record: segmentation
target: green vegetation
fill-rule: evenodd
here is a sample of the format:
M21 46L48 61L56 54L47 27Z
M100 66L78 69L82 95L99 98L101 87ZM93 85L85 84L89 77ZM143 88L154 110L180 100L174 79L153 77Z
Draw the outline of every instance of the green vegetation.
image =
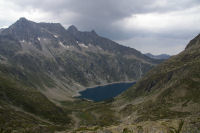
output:
M22 111L17 111L13 108L9 107L9 105L2 103L0 103L1 104L0 113L0 132L3 133L10 133L14 131L17 133L25 133L29 132L32 133L47 132L52 133L56 130L61 130L64 128L61 126L57 126L51 123L41 119L38 119L38 117L36 117L27 113L25 113Z
M134 113L134 119L129 122L142 122L151 121L156 122L160 120L174 120L183 119L187 121L199 117L200 105L200 58L199 40L198 44L192 45L184 51L178 55L172 57L168 60L154 68L144 77L140 80L135 85L120 96L115 99L115 103L120 103L120 105L127 105L120 109L120 114L124 117L131 117ZM190 131L195 132L199 130L200 124L198 120L194 120L194 124L187 122L188 127L183 128L184 126L184 121L180 121L178 128L171 127L170 129L171 133L180 133L183 129L185 132ZM140 102L137 101L140 99Z
M69 119L66 114L68 113L64 111L64 110L58 107L57 107L44 96L39 92L33 89L20 85L8 78L9 77L3 76L5 77L0 77L0 82L1 80L0 87L0 96L1 94L0 100L2 100L6 102L11 103L16 106L18 107L22 107L25 110L29 112L43 117L50 120L51 121L59 123L68 123L70 122Z
M179 118L190 115L190 113L189 112L185 112L175 111L169 109L171 105L167 105L167 103L160 103L158 102L154 103L150 101L142 104L141 104L137 111L139 112L140 117L137 119L135 120L138 122L152 120L150 121L154 121L162 119L167 119L165 118L170 119Z
M87 86L109 82L113 82L125 80L136 80L142 76L156 64L160 62L146 57L136 50L127 47L121 46L114 42L96 35L94 32L78 32L75 34L69 32L59 25L55 27L51 24L40 24L21 19L10 28L4 30L4 35L0 34L0 129L0 133L8 133L15 132L24 133L28 132L33 133L48 132L52 132L64 130L74 130L74 132L83 132L81 131L95 132L100 129L119 124L124 121L127 123L142 123L141 126L147 122L157 122L166 119L170 121L178 119L185 119L179 123L178 128L170 127L171 133L181 133L184 129L185 123L200 130L199 114L200 96L200 51L199 46L200 35L190 42L185 51L176 56L174 56L151 71L135 85L120 96L115 99L97 103L89 101L74 99L74 101L60 101L49 96L49 100L42 92L45 92L45 88L52 89L65 89L66 93L71 92L73 88L68 89L69 86L77 87L78 85ZM122 125L123 133L132 133L132 129ZM63 50L60 46L59 41L67 45L71 50ZM136 125L137 132L145 132L145 127ZM77 40L83 44L88 45L87 49L79 47ZM197 117L194 121L186 120L193 117ZM51 35L59 35L55 38ZM71 48L69 44L73 44L72 50ZM41 36L41 41L37 39ZM24 27L22 23L26 22Z
M0 73L0 127L0 131L2 132L6 132L10 133L12 131L20 132L24 133L29 132L38 132L42 131L47 132L53 132L56 130L60 130L68 128L68 125L71 121L68 115L69 111L66 110L56 106L55 104L50 101L43 95L38 91L32 88L23 85L18 82L18 83L11 78L11 76L5 75L2 73Z
M76 100L72 102L68 101L65 101L61 102L64 107L68 110L70 110L76 114L76 117L80 119L80 125L91 126L108 126L110 125L119 123L118 121L119 119L115 113L116 111L115 112L112 108L111 110L111 105L108 103L103 102L97 103L89 101L83 100Z

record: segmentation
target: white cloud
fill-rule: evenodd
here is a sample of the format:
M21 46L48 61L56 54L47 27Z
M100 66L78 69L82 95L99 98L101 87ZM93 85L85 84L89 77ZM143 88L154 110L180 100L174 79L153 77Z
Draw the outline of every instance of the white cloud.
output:
M153 32L158 33L171 31L180 30L181 31L186 30L184 31L193 30L200 30L200 29L199 25L198 27L196 26L200 24L200 6L192 8L185 10L178 11L163 13L156 13L158 12L152 13L138 14L134 14L130 17L125 18L115 23L115 25L119 25L128 30L144 30Z
M136 49L140 51L142 51L142 53L151 53L156 55L166 53L172 55L178 54L179 52L183 51L186 45L189 41L189 39L177 39L164 37L154 37L144 36L142 37L134 37L130 39L126 40L118 41L120 44L125 44L125 45Z
M1 0L0 3L1 7L0 5L0 11L2 14L0 16L0 27L5 27L10 25L20 18L21 17L26 17L28 19L36 21L41 21L45 20L46 22L49 18L53 18L53 16L47 12L45 12L39 9L31 8L27 9L19 7L21 6L16 5L13 3L6 0Z
M120 43L137 49L143 52L143 53L147 53L149 52L155 54L167 53L173 55L178 53L184 49L188 42L190 40L194 37L199 33L200 33L200 6L195 7L184 10L181 10L169 12L158 13L156 12L154 13L136 14L115 23L115 25L121 26L122 27L131 33L133 33L133 37L129 39L121 40L119 41Z

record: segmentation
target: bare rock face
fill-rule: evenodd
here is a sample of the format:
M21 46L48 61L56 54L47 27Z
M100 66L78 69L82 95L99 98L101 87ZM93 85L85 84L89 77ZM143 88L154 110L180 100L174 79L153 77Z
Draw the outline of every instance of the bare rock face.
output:
M125 81L133 81L138 79L141 77L154 66L161 62L160 60L156 60L149 58L133 48L126 47L118 44L106 38L99 36L95 31L87 32L80 32L75 26L71 26L66 30L60 23L39 23L33 22L24 18L20 18L18 21L2 31L0 35L0 55L8 60L8 64L19 72L13 73L20 82L26 82L27 85L38 89L39 90L51 99L64 100L68 99L79 91L86 87L96 85L114 82ZM25 75L19 74L20 72Z

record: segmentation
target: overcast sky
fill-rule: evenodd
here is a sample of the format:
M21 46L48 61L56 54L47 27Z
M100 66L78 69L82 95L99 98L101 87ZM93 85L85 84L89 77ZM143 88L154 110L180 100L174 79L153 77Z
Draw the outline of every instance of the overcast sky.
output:
M66 28L70 25L74 25L81 30L90 30L94 29L99 35L109 38L127 46L135 48L144 53L149 52L155 54L165 53L170 54L176 54L183 50L187 43L200 32L200 0L0 0L0 27L5 27L10 25L22 16L33 21L40 22L59 22Z

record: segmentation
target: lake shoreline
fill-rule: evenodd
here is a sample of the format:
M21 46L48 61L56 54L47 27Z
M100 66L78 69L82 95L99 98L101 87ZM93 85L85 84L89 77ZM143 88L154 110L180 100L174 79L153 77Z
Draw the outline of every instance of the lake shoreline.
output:
M91 87L79 92L80 95L76 97L78 98L91 100L97 102L102 101L113 98L114 97L115 97L120 94L124 91L126 90L136 83L135 81L128 81L124 82L117 82L101 85L97 85L92 88L93 87Z
M98 85L88 86L90 87L85 87L85 89L78 91L74 96L73 94L72 98L76 98L82 95L79 93L88 89L96 88L97 87L101 87L113 84L122 83L136 83L136 81L117 81L115 82L107 83Z
M91 86L89 87L85 87L87 88L78 92L84 91L91 88L100 87L109 85L113 84L124 83L135 83L137 81L116 81L118 82L107 83L98 85Z

